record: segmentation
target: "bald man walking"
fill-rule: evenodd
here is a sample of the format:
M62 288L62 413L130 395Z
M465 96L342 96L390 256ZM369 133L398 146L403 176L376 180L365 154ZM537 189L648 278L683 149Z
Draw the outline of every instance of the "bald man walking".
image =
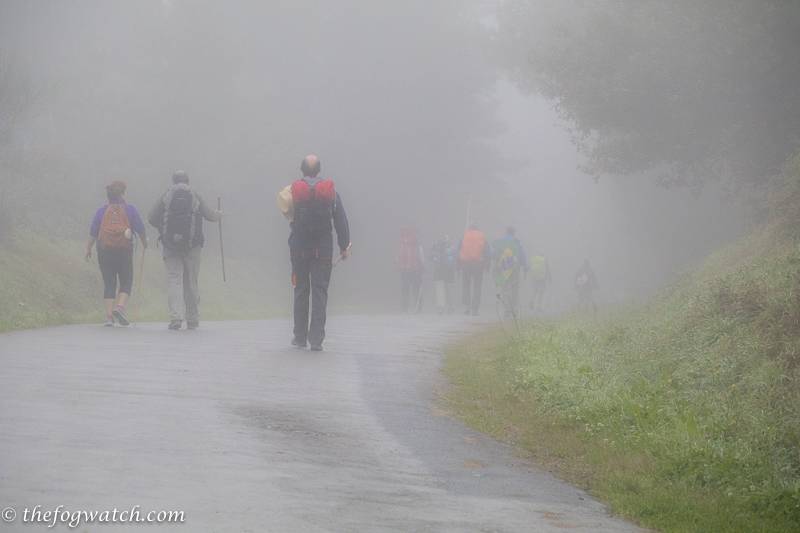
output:
M321 166L319 158L311 153L302 160L301 167L303 177L291 185L293 212L289 242L294 290L294 336L292 344L303 349L310 344L311 351L321 351L325 334L326 312L329 285L333 263L333 231L335 227L341 260L346 260L350 252L350 239L349 224L343 204L332 180L319 177ZM311 314L309 323L309 297L311 301Z

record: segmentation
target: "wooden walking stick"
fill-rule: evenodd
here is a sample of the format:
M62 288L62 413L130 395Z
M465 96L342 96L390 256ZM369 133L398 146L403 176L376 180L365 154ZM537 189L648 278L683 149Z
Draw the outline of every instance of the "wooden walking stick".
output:
M224 254L223 233L222 228L222 220L221 215L218 222L219 232L219 237L221 256L222 273L223 277L223 282L226 282L225 257ZM218 197L218 210L221 214L222 209L221 204L221 197Z
M143 285L143 278L145 262L145 255L147 248L147 247L143 245L142 250L139 267L139 272L138 283L141 285L139 286Z

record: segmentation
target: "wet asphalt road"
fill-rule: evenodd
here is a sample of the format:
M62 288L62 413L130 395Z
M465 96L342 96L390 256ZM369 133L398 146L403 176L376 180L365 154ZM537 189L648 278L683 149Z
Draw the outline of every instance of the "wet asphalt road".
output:
M337 531L635 531L634 527L607 514L604 507L583 493L516 457L512 450L446 416L436 405L442 345L475 326L460 318L371 316L331 318L325 352L320 354L288 348L290 325L282 320L205 323L197 332L167 332L162 324L109 329L98 326L71 326L0 335L0 508L14 507L19 517L12 523L0 523L0 531L46 531L46 525L20 524L23 508L90 510L127 509L185 511L183 525L82 525L74 531L296 532Z

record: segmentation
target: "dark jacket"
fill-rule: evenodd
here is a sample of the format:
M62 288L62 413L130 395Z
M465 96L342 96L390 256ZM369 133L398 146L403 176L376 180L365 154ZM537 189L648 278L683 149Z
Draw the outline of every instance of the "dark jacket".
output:
M575 274L575 289L582 293L589 293L599 287L596 276L592 268L588 264L584 264Z

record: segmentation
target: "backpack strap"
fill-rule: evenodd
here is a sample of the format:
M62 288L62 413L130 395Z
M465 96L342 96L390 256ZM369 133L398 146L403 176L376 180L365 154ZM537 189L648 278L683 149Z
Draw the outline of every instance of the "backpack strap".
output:
M162 197L163 211L161 226L159 229L160 239L162 238L168 226L169 213L169 209L175 189L171 186L165 193Z
M311 200L313 188L309 183L304 180L295 180L291 186L292 198L294 203L303 203Z
M326 178L317 183L314 188L316 197L323 200L327 202L334 203L336 195L334 181Z

